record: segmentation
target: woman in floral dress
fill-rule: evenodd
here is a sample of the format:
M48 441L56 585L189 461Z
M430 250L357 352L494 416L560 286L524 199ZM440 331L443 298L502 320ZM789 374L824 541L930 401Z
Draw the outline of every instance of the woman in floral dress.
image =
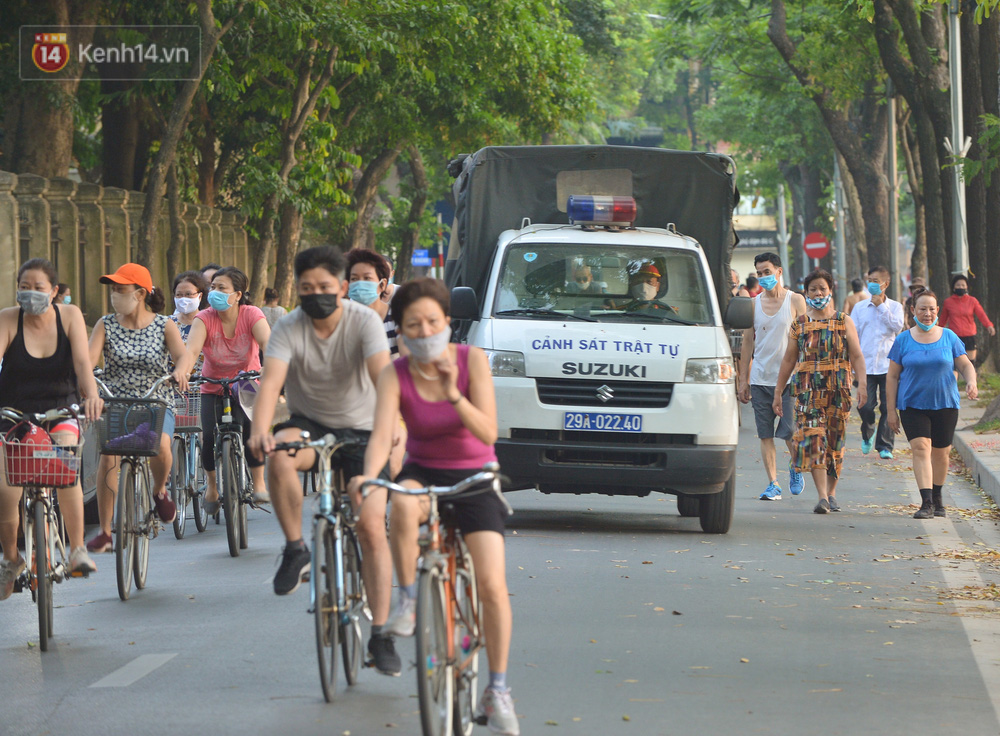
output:
M819 497L814 513L821 514L840 510L835 494L842 467L847 421L850 413L852 378L858 380L858 405L863 405L867 400L865 365L855 325L849 316L836 310L832 300L833 276L825 270L816 268L804 281L807 310L806 315L793 322L787 349L779 373L775 390L774 411L780 417L782 413L781 397L787 382L792 376L792 393L796 399L796 430L791 440L798 446L794 463L799 472L811 472Z

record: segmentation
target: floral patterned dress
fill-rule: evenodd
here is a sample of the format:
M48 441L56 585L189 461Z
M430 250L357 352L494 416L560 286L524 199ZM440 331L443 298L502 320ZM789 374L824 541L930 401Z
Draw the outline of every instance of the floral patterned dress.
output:
M842 468L847 422L851 407L852 373L847 339L846 314L837 311L832 318L825 320L813 320L803 315L793 322L790 337L798 343L799 358L792 380L792 389L796 402L796 429L792 439L797 445L795 464L799 472L810 472L813 468L826 467L829 476L838 478Z
M103 317L106 335L103 355L105 367L104 380L117 398L137 398L143 396L156 381L169 373L170 356L165 341L165 331L168 318L157 314L149 325L141 329L124 328L119 322L115 313ZM171 388L166 384L162 384L154 396L169 403L171 399Z

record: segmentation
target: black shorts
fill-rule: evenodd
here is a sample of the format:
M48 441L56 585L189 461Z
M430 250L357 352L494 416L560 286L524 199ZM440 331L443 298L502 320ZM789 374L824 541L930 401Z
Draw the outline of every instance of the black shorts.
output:
M976 350L976 335L964 337L960 336L959 337L965 347L967 352L969 351Z
M931 438L932 448L945 448L951 446L959 414L958 409L949 408L932 410L910 408L900 411L901 424L908 441L918 438Z
M442 520L450 526L455 526L465 535L480 531L494 531L502 535L504 534L507 509L494 492L482 492L468 497L456 496L441 498L439 504ZM448 486L456 484L472 475L482 471L482 468L464 469L439 469L429 468L413 463L405 463L395 481L399 485L405 480L412 480L423 486Z
M360 441L357 445L342 448L333 455L332 462L333 469L342 469L346 481L364 472L364 458L367 442L370 436L370 431L346 428L340 429L326 427L300 415L292 415L289 420L274 426L273 435L286 428L296 428L310 433L310 439L314 440L321 439L327 434L332 434L340 441ZM389 480L387 467L382 470L379 477ZM317 453L315 464L311 467L312 472L318 469L319 458Z

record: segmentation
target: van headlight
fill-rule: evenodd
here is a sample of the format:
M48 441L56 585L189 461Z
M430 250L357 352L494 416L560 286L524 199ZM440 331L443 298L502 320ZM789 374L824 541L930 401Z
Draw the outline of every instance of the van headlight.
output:
M712 358L708 359L689 359L686 364L685 377L685 383L717 384L722 383L733 383L735 378L735 371L733 361L728 358Z
M511 351L485 350L490 366L491 374L496 377L526 377L526 372L523 353Z

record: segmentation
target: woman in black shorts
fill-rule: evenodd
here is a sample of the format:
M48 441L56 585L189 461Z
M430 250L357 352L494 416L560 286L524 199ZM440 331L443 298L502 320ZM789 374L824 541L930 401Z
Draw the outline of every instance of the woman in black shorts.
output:
M975 400L978 395L976 372L959 337L949 329L938 326L938 307L936 295L928 289L914 294L912 310L915 325L898 336L889 354L890 364L886 384L886 399L890 430L898 433L901 425L912 448L913 468L923 503L913 518L924 519L946 515L940 491L947 477L950 450L957 421L960 398L954 371L960 371L965 378L967 396Z
M352 479L352 492L356 493L364 479L376 477L389 459L397 417L401 414L408 430L406 462L394 481L409 488L454 484L482 470L484 464L497 461L493 446L497 437L496 403L490 370L485 354L478 348L450 343L449 293L442 281L420 277L397 288L390 309L409 354L384 368L378 380L375 423L365 454L364 475ZM491 733L514 735L520 733L506 676L512 621L505 571L504 505L493 493L484 493L465 498L450 499L448 505L455 509L445 518L461 530L475 564L480 599L484 609L484 631L491 678L479 705L479 713L486 717ZM419 525L428 517L427 499L395 493L392 498L390 541L401 595L382 632L406 637L414 634Z

